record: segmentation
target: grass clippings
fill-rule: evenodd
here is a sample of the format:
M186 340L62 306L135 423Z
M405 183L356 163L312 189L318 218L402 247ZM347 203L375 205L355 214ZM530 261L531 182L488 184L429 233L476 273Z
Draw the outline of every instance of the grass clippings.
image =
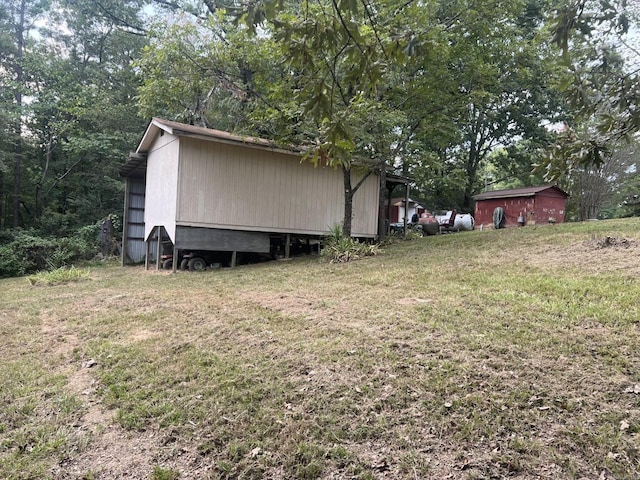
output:
M145 479L170 478L233 479L598 478L635 478L640 468L640 338L639 334L640 220L630 219L433 236L388 245L383 254L346 264L320 262L317 256L202 273L150 271L137 267L103 267L92 270L92 281L31 289L18 279L0 280L0 383L0 478L40 478ZM625 239L623 247L595 248L592 239Z

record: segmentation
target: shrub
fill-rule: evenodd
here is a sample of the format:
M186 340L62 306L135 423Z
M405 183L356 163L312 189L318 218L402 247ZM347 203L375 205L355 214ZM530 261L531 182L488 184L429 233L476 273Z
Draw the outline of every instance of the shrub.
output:
M43 235L34 230L3 231L0 236L5 244L0 247L0 278L20 276L39 271L57 269L64 266L68 266L76 262L93 258L97 255L99 248L97 237L99 226L82 227L73 236L58 238Z
M0 246L0 278L20 276L25 274L24 264L21 262L17 252L13 249L11 245Z
M330 263L343 263L358 259L362 257L375 255L381 252L380 245L364 243L350 237L343 236L341 226L334 226L325 238L324 247L321 252L322 256L327 258Z

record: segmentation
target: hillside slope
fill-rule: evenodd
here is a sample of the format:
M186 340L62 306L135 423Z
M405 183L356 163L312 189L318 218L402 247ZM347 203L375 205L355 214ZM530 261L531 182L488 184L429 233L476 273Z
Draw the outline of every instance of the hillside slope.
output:
M24 279L0 280L0 478L168 479L177 478L292 479L539 478L634 478L640 470L640 306L640 219L620 220L441 235L386 246L382 255L340 265L327 264L314 257L199 273L146 271L139 267L93 266L88 280L62 285L31 285Z

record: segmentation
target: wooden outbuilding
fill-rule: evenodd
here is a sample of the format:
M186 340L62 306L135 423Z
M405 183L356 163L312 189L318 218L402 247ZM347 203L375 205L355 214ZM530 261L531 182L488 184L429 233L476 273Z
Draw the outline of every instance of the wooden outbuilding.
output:
M180 250L270 253L275 243L284 244L288 250L291 239L320 239L335 225L342 224L344 211L344 187L342 170L326 166L316 166L302 159L301 152L280 148L268 140L241 136L220 131L153 118L135 151L121 168L120 173L126 180L123 263L160 258L163 243L172 245L177 259ZM362 238L375 238L378 233L380 202L380 178L375 172L366 178L354 196L353 209L352 236ZM353 168L351 184L356 184L364 175L364 170Z
M540 186L491 191L474 196L475 204L475 219L476 227L480 225L487 227L493 225L493 215L496 208L502 208L504 212L505 226L529 225L553 223L563 223L565 219L565 205L568 194L555 185Z

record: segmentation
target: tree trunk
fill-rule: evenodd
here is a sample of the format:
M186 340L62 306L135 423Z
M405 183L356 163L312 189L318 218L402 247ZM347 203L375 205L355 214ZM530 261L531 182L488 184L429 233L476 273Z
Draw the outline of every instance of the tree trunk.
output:
M386 237L386 229L385 203L386 179L386 162L381 161L379 168L380 168L379 191L379 202L378 225L378 240L381 241Z
M342 167L343 172L344 192L344 208L343 231L343 235L346 237L350 237L352 228L353 200L354 191L351 184L351 169L345 166Z
M21 134L22 112L22 94L21 90L23 86L23 70L22 65L24 50L24 41L25 17L27 5L26 0L22 0L19 7L18 17L19 19L16 28L16 53L15 70L16 90L14 95L16 107L18 115L15 121L15 128L16 141L14 149L13 196L13 227L16 228L20 226L20 202L21 204L20 191L21 170L22 162L22 138Z
M12 211L13 219L13 228L18 228L20 225L20 203L21 199L20 194L21 165L22 153L22 147L20 138L17 134L17 141L14 150L14 161L13 184L13 207Z
M4 229L5 225L5 194L4 175L0 169L0 230Z

